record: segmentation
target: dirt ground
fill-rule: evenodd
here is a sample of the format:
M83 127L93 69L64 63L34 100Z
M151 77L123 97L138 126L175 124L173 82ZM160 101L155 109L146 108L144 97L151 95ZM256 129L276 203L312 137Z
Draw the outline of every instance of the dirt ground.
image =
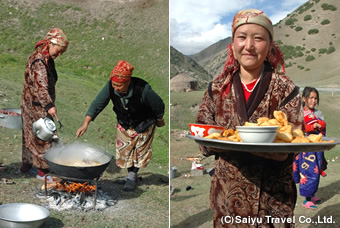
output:
M91 210L87 212L75 210L69 211L60 211L50 210L51 214L44 227L62 228L60 227L168 227L169 221L169 188L167 171L168 167L162 167L151 162L145 169L141 169L139 173L140 180L138 184L137 189L133 192L126 192L122 191L123 185L117 184L116 180L123 178L127 175L127 170L118 168L115 164L115 160L113 160L98 181L99 189L116 199L116 204L102 211L95 210ZM0 127L1 148L0 149L0 161L6 169L0 172L0 204L15 203L30 203L45 206L46 200L36 198L36 194L41 188L44 182L31 175L24 175L17 173L21 163L21 130L16 130ZM12 137L8 137L8 132L12 133ZM154 222L150 225L150 219Z
M168 220L167 218L168 210L164 204L168 199L168 177L164 175L153 173L146 171L140 173L140 180L137 190L133 192L125 192L121 190L123 186L114 182L125 175L114 174L118 178L113 177L110 169L98 181L99 189L111 196L116 200L116 204L101 211L95 210L91 210L87 212L74 210L61 212L50 210L51 215L44 227L81 227L81 225L91 224L91 227L110 227L114 226L135 227L140 223L145 227L148 223L145 214L152 214L157 216L156 223L150 227L167 227ZM0 180L8 179L6 184L3 180L0 185L1 192L0 195L0 204L19 202L31 203L43 206L47 204L45 199L39 199L34 196L41 190L43 182L37 179L33 176L17 174L17 170L19 163L8 166L6 171L0 172ZM74 221L80 221L80 224L74 224Z
M173 189L170 198L171 209L170 212L170 223L171 227L179 228L184 227L213 227L213 213L210 208L209 201L210 181L211 177L207 174L200 176L190 176L191 162L185 158L190 157L200 157L199 153L198 146L193 140L185 137L186 131L171 131L171 156L170 167L176 166L177 170L177 176L169 181ZM298 195L295 211L296 228L322 227L339 227L340 223L339 217L340 211L340 196L339 192L340 186L340 178L338 174L340 171L340 160L328 164L327 176L321 179L317 196L324 201L322 204L318 205L318 209L314 210L305 208L301 205L304 198ZM213 157L204 158L201 162L206 170L213 167Z

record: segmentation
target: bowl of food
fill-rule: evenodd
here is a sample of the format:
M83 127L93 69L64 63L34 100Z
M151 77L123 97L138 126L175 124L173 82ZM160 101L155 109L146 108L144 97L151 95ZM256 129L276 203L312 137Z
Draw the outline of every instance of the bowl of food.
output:
M272 143L275 139L279 126L236 126L236 128L243 143Z
M218 126L214 125L196 124L189 124L190 131L192 136L203 137L205 137L215 132L222 133L225 129L225 127Z
M48 218L50 214L49 210L43 207L34 204L22 203L11 203L7 204L0 205L0 227L5 228L9 227L24 228L37 228L41 226Z

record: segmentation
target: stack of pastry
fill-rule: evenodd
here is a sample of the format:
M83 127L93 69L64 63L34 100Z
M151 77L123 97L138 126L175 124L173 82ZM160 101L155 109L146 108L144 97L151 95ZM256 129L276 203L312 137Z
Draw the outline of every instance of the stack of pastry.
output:
M301 129L297 129L293 130L293 124L289 123L285 114L281 111L274 111L274 119L270 119L266 117L260 117L256 123L245 122L244 126L279 126L278 131L274 143L329 143L334 142L334 140L326 141L322 139L323 134L310 134L309 136L305 136L303 131ZM232 129L228 129L220 133L215 132L205 137L205 138L210 139L226 140L229 141L241 142L241 140L237 130L235 131Z

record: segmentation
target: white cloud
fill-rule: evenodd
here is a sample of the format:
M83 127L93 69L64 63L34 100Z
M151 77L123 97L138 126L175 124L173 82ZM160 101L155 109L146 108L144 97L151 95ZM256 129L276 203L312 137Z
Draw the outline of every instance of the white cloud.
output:
M289 14L292 12L290 11L276 11L278 12L273 12L273 14L269 16L273 24L274 25L281 21L283 19Z
M234 12L240 9L241 5L236 1L214 0L215 1L207 0L170 0L170 44L185 54L193 54L214 43L222 39L226 38L230 31L228 32L230 25L223 24L221 21L224 16L228 15L233 16ZM241 6L246 6L255 0L244 0Z
M199 33L195 34L191 34L188 36L176 35L172 32L171 32L174 36L171 41L171 43L177 44L173 46L185 54L190 54L197 53L202 50L202 47L207 47L212 44L217 42L218 41L227 37L228 37L228 32L227 32L230 26L225 25L221 24L216 24L212 29L204 31L202 31Z
M187 55L194 54L202 50L212 44L231 35L231 25L234 14L242 9L251 8L257 8L264 11L271 19L274 24L281 20L298 7L308 0L285 0L281 1L259 0L243 0L241 4L240 1L228 0L170 0L170 44L182 53Z
M287 15L291 13L306 2L308 1L306 0L284 0L278 5L273 6L268 8L270 12L269 16L273 23L274 24L278 23L278 22L286 17L287 17Z

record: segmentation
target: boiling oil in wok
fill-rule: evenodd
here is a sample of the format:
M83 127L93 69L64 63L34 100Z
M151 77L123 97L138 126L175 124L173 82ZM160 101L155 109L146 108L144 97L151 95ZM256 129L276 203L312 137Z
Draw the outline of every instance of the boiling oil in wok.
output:
M98 166L102 164L96 161L82 160L84 161L78 161L72 162L66 163L68 162L63 162L63 165L70 166L81 167L85 167Z
M92 145L81 143L74 143L69 145L52 145L52 148L48 152L49 160L55 163L66 166L81 167L89 167L98 166L103 164L102 160L106 157L99 148L95 147Z

